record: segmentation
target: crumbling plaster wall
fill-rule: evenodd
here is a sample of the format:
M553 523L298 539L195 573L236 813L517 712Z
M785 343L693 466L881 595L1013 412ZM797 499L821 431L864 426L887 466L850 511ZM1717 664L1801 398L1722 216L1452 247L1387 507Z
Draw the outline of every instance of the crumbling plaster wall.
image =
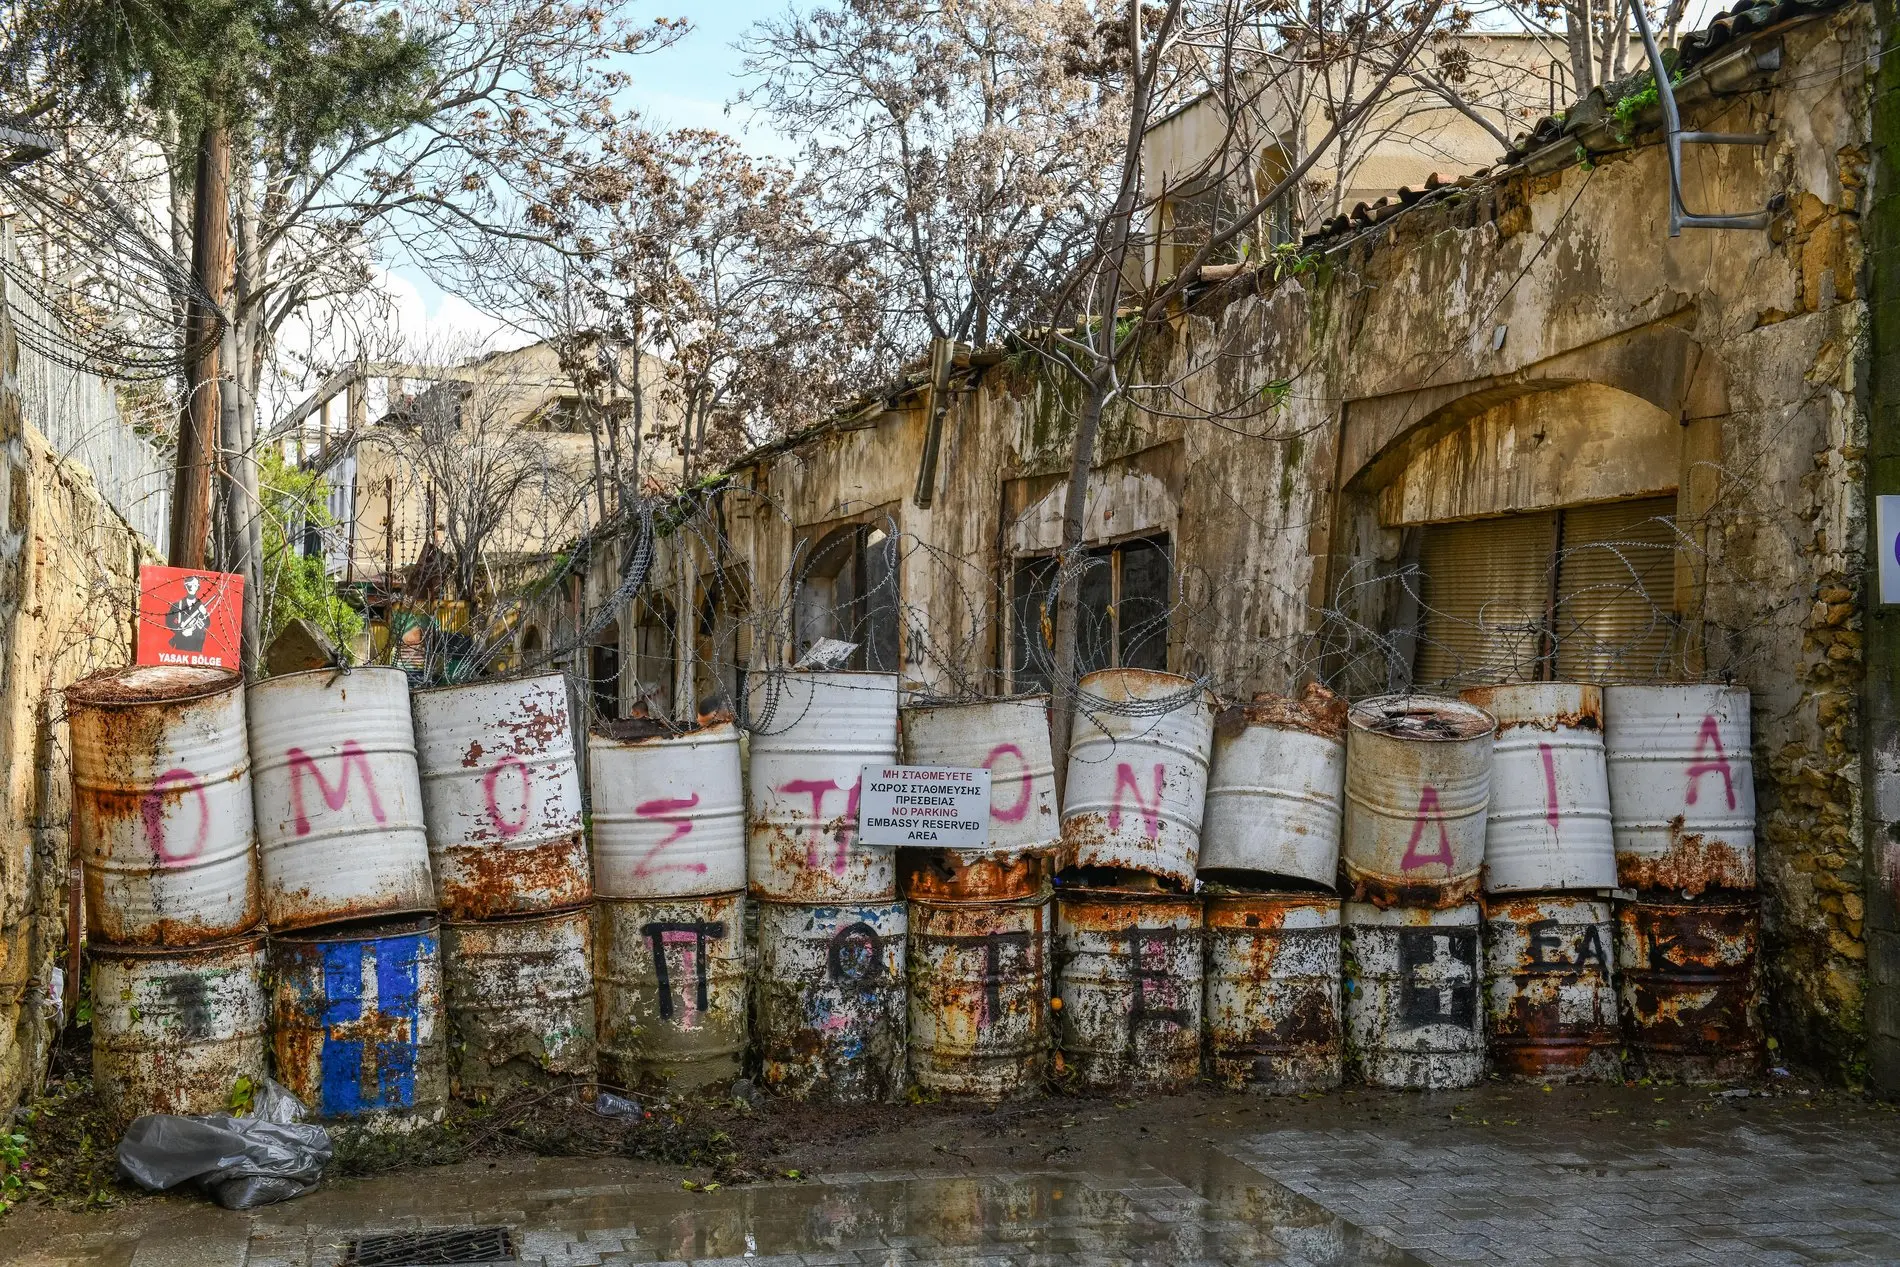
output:
M1292 275L1249 273L1197 301L1163 340L1141 350L1139 379L1158 388L1106 413L1100 467L1163 444L1181 445L1175 560L1181 590L1170 663L1235 693L1288 688L1321 669L1361 691L1403 684L1405 669L1375 643L1404 619L1390 584L1358 584L1399 564L1403 533L1379 520L1379 492L1432 441L1530 394L1584 386L1678 425L1678 522L1691 537L1672 597L1696 636L1703 671L1734 678L1752 691L1770 1032L1790 1054L1852 1078L1864 1054L1862 855L1857 846L1864 416L1854 385L1864 357L1858 218L1868 138L1868 68L1876 42L1869 6L1859 5L1757 37L1783 43L1783 63L1769 90L1740 94L1695 111L1689 126L1728 131L1772 130L1772 146L1691 150L1684 199L1700 210L1776 209L1770 231L1667 231L1667 163L1656 139L1536 175L1519 169L1326 244ZM743 545L760 579L784 576L796 524L817 523L850 507L895 506L909 546L902 579L911 619L923 627L906 665L913 679L941 683L947 658L971 681L998 665L998 640L967 636L968 602L955 577L980 573L993 609L981 618L1000 631L1004 489L1010 481L1066 473L1075 390L1008 362L979 373L950 409L939 495L927 511L909 501L924 432L919 411L895 411L863 429L825 433L748 467L741 478L773 506ZM1593 466L1572 486L1599 495L1619 474Z
M137 567L144 555L140 539L99 497L86 470L61 460L22 412L15 382L20 358L0 278L0 1115L7 1111L42 1077L54 1031L50 989L66 952L71 763L61 690L93 670L125 663L131 643ZM62 995L68 1008L77 996L76 983L66 981Z

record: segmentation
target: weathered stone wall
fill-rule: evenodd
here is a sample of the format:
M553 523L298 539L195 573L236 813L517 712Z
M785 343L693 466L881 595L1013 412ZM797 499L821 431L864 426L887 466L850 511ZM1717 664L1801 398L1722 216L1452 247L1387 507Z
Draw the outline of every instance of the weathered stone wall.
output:
M70 853L70 761L61 690L91 671L128 660L142 540L102 501L85 469L62 461L22 412L15 383L20 357L0 280L0 1115L7 1111L42 1078L53 1035L50 991L66 957ZM63 993L69 1007L79 984L66 980Z
M1163 338L1139 351L1141 391L1110 409L1089 514L1093 539L1124 537L1164 507L1182 593L1171 631L1171 665L1236 694L1291 687L1320 672L1358 694L1406 684L1410 645L1394 634L1416 618L1394 576L1413 548L1412 522L1671 494L1685 542L1672 586L1652 597L1682 627L1681 671L1733 678L1752 691L1768 1020L1787 1054L1853 1077L1866 1051L1860 785L1866 419L1858 386L1866 355L1859 220L1866 181L1874 26L1867 4L1757 32L1733 52L1779 70L1720 89L1684 85L1689 127L1773 133L1771 146L1691 149L1683 194L1692 209L1775 211L1770 231L1667 231L1667 160L1654 134L1546 155L1319 243L1309 267L1248 273L1199 298ZM926 431L917 397L762 455L738 471L731 531L768 604L791 571L795 543L853 515L891 515L902 528L907 677L937 688L999 687L1003 582L1021 513L1061 486L1076 409L1071 390L1018 365L981 357L960 378L945 424L938 492L927 509L911 498Z

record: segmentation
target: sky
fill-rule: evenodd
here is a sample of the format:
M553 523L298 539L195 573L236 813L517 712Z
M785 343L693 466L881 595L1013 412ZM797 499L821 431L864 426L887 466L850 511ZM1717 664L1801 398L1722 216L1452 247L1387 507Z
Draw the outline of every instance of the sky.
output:
M728 102L743 90L743 54L734 46L756 21L786 13L791 0L662 0L645 8L646 17L686 17L692 27L686 37L656 53L626 58L623 67L633 80L620 102L658 128L700 128L728 132L756 153L788 155L794 143L773 130L755 123L743 106L728 112ZM528 342L530 337L474 307L459 296L445 293L419 268L399 263L378 272L394 304L393 318L402 336L417 344L471 343L510 348Z

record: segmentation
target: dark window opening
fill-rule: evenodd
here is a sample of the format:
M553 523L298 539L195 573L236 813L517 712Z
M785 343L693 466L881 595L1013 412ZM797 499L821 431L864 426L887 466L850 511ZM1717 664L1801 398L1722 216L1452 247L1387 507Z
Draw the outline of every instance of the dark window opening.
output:
M1172 606L1172 580L1168 538L1166 534L1089 549L1078 586L1077 673L1112 667L1142 668L1163 671L1168 667L1169 612ZM1017 560L1011 579L1010 665L1012 690L1049 690L1048 668L1054 662L1056 613L1053 593L1056 577L1056 559L1050 555Z
M825 536L805 555L794 606L795 657L801 657L816 643L826 638L858 645L843 668L891 673L899 669L899 574L894 541L885 527L875 524L859 524L838 529Z
M620 721L620 654L618 625L611 625L599 635L589 651L590 702L596 721Z

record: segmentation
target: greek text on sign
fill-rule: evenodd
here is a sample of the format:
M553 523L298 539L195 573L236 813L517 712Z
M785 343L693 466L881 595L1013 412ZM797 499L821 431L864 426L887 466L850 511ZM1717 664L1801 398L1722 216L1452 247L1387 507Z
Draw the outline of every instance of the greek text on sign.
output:
M866 765L862 769L859 821L860 842L869 845L980 848L989 842L990 772L986 769L943 767Z

